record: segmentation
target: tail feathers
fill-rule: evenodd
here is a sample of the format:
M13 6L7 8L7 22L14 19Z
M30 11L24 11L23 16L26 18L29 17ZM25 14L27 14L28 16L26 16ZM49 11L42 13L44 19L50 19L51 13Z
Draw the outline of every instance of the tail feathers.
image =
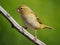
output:
M45 28L52 29L53 29L55 28L45 25Z

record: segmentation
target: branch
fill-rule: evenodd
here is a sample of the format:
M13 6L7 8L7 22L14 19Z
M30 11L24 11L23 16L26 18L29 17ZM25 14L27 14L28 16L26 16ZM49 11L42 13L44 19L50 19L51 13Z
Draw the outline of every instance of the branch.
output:
M12 24L12 27L15 27L20 33L32 41L33 43L35 43L36 45L47 45L40 40L38 39L36 41L34 41L34 36L25 30L23 27L22 27L10 16L11 15L2 8L2 6L0 6L0 11L3 15ZM23 31L22 31L23 28ZM24 32L23 32L24 31Z

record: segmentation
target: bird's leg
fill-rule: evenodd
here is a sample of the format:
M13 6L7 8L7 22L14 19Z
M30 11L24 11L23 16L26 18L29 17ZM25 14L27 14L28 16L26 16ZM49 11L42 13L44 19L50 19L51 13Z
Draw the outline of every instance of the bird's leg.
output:
M27 26L22 26L22 30L23 34L24 32L23 28L27 29Z
M34 34L35 32L34 37L35 35L34 39L36 42L37 38L37 30L34 30Z

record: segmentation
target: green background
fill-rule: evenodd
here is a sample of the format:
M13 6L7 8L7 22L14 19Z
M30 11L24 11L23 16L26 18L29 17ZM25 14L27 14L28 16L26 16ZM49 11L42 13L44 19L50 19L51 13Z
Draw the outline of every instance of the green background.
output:
M23 23L21 19L20 14L16 12L16 9L21 5L26 5L31 8L42 21L44 24L51 26L55 28L54 30L52 29L41 29L39 30L37 35L40 40L44 42L48 45L60 45L60 0L0 0L0 4L3 8L4 7L5 10L9 13L10 13L13 18L22 26L23 26ZM0 15L0 45L36 45L33 43L20 33L15 29L11 27L11 25L5 17L1 14ZM35 33L31 30L27 29L27 31L28 31L32 34L33 34Z

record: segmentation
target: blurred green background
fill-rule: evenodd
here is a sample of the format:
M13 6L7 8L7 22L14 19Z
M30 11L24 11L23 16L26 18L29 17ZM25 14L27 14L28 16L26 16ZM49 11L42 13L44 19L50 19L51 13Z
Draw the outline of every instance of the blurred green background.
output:
M40 40L44 42L48 45L60 45L60 0L0 0L0 4L3 8L4 7L5 10L9 13L10 13L13 18L22 26L23 26L23 23L21 19L20 14L16 12L16 9L21 5L26 5L32 9L42 21L43 23L53 27L56 29L52 30L54 29L49 30L51 29L41 29L39 30L37 35ZM36 45L33 43L24 36L21 34L15 29L11 27L11 25L5 17L1 14L0 15L0 45ZM27 29L27 31L28 31L32 34L33 34L35 33L31 30Z

